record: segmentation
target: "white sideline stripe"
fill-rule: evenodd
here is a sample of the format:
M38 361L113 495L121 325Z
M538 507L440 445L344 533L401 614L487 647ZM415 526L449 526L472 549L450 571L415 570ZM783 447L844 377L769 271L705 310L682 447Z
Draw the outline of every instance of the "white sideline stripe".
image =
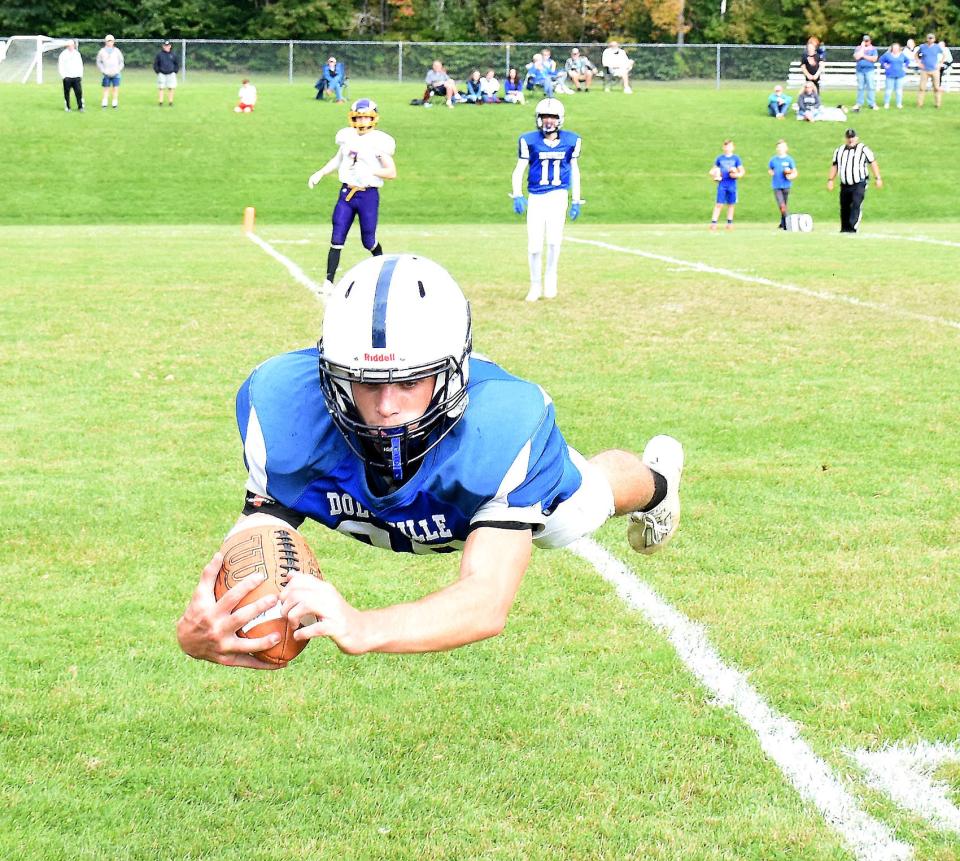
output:
M582 538L567 548L588 562L614 587L622 600L642 613L649 623L666 635L689 670L715 696L717 705L732 707L758 737L762 749L777 765L802 798L813 803L825 819L842 837L859 861L905 861L913 856L912 846L897 840L887 826L861 809L856 799L800 736L800 729L793 721L777 713L750 684L745 674L725 664L708 639L703 626L693 622L665 601L616 558L590 538Z
M847 752L868 774L867 784L886 793L900 806L925 818L941 829L954 831L960 835L960 808L949 799L949 787L945 782L933 779L934 772L947 762L960 762L960 742L953 744L920 742L915 745L893 745L877 751L857 750Z
M309 290L322 303L326 303L321 287L314 281L295 263L287 257L279 252L269 243L252 232L247 232L246 236L268 254L282 264L296 281Z
M565 241L587 245L659 261L690 270L719 275L739 281L767 286L813 298L842 303L878 311L903 318L941 325L960 330L960 322L946 318L918 313L855 297L821 290L813 290L793 285L777 282L763 277L747 275L733 270L711 266L700 262L686 261L660 254L619 246L604 242L570 237L565 237Z
M702 627L692 622L667 603L610 554L591 539L583 538L566 548L591 564L603 578L615 586L618 594L627 604L641 611L653 626L665 633L690 671L716 696L718 704L732 706L758 736L762 748L779 767L804 799L812 801L828 823L841 833L859 861L909 861L913 856L912 846L897 841L886 826L860 809L855 799L800 737L797 725L775 712L750 685L743 673L725 665L708 640ZM319 288L300 268L253 234L249 237L285 265L299 282L316 294Z
M945 240L940 240L920 235L914 236L880 233L870 233L868 234L863 234L866 238L873 239L891 239L903 241L909 241L921 243L960 248L960 242Z

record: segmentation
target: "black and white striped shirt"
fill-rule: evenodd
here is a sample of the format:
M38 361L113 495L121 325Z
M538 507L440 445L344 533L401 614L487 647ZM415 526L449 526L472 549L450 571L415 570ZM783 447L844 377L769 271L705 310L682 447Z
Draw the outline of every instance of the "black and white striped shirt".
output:
M859 141L854 147L843 146L839 147L834 152L832 164L836 166L840 183L845 186L859 183L867 179L869 174L868 165L875 161L875 156L871 149Z

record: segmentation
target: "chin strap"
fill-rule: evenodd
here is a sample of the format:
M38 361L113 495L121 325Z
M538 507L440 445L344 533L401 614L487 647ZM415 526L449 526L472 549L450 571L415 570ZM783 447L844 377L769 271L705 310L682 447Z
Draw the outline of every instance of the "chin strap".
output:
M390 447L390 467L394 481L400 482L403 478L403 467L401 449L401 445L403 430L401 429L384 430L384 434L389 439Z

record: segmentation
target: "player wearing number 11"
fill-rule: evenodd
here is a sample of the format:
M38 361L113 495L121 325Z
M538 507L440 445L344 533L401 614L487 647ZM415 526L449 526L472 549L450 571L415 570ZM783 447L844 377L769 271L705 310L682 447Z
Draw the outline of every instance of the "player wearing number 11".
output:
M572 196L570 219L577 220L581 208L579 159L582 139L575 133L563 130L564 106L558 99L548 98L537 103L535 113L538 130L520 136L518 160L512 175L512 193L514 210L518 215L527 212L527 222L530 288L525 300L535 302L542 296L553 299L557 294L557 269L569 191ZM522 194L522 182L525 169L528 173L529 204ZM541 283L541 260L545 238L547 252L545 269Z

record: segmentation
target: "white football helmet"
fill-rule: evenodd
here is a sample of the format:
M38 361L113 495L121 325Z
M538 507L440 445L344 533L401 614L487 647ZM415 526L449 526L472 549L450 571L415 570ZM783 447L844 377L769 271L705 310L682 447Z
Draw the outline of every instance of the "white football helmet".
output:
M543 118L547 116L556 117L556 132L562 127L564 119L564 106L560 100L553 98L545 98L538 102L535 109L536 122L538 129L546 133L554 130L544 130Z
M323 325L323 336L318 345L321 386L329 413L353 451L367 463L399 483L413 473L410 469L454 427L466 408L472 334L470 306L455 280L439 265L423 257L403 254L371 257L350 269L340 280L327 302ZM423 416L403 425L386 428L365 424L355 404L351 383L392 383L416 380L436 376L433 397Z

